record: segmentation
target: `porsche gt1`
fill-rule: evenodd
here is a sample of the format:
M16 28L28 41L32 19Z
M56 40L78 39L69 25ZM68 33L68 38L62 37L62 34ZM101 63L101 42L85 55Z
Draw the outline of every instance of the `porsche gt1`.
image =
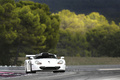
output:
M42 53L34 55L26 55L27 58L29 58L25 60L25 65L24 63L26 73L36 73L38 71L46 71L61 72L65 72L66 67L66 63L64 59L64 57L61 57L59 60L55 54L48 53L44 52L45 53Z

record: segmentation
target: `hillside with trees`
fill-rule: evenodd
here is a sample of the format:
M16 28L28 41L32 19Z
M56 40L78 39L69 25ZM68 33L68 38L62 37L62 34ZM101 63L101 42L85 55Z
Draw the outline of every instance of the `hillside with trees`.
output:
M87 15L91 13L92 12L98 12L103 15L110 21L114 20L117 24L118 23L120 22L120 12L119 8L120 10L120 4L119 6L120 0L30 0L36 2L43 3L47 4L50 8L50 10L52 13L56 13L64 9L67 9L71 11L71 12L75 12L77 14L85 14Z
M61 20L60 27L60 37L59 42L57 46L58 54L68 56L76 56L87 57L85 56L92 57L100 57L104 56L115 57L119 57L120 55L120 49L119 45L120 41L119 35L120 37L120 25L115 24L115 23L113 20L110 24L108 21L105 16L102 15L97 12L93 12L87 15L83 14L78 14L78 15L73 12L71 12L68 10L63 10L55 14L52 15L59 15Z

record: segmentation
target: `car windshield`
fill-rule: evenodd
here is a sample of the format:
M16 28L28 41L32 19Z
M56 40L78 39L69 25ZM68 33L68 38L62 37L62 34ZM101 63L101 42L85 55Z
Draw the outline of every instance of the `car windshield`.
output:
M43 56L35 56L35 59L46 58L57 58L53 55L47 55Z

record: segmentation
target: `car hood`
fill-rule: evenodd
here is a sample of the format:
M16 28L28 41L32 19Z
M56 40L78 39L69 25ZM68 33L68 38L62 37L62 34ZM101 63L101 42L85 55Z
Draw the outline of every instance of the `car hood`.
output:
M36 59L36 61L38 61L42 63L43 64L47 64L52 65L56 64L61 60L59 59L52 59L47 58L43 59Z

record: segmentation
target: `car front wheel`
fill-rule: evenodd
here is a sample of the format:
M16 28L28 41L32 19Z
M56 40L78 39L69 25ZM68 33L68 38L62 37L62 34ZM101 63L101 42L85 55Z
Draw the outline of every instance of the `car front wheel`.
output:
M27 68L26 68L25 72L26 70L26 74L31 73L36 73L36 71L32 71L32 65L30 63L30 71L28 73Z

